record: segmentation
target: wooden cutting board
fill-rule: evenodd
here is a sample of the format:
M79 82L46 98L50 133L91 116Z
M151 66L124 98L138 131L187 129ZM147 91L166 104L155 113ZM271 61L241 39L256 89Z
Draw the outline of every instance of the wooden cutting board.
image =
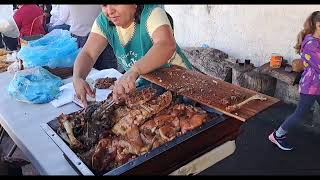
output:
M235 85L229 83L212 77L201 73L196 71L188 70L178 66L174 65L168 68L162 68L155 71L142 76L143 78L160 86L168 90L172 91L189 98L195 101L217 110L229 116L233 117L242 121L245 121L254 116L258 113L266 109L279 101L278 99L262 94L260 94L267 98L267 101L254 100L248 103L243 106L238 110L231 113L225 110L228 105L224 104L222 99L227 99L232 96L241 97L237 99L232 101L231 105L239 103L252 96L260 93Z

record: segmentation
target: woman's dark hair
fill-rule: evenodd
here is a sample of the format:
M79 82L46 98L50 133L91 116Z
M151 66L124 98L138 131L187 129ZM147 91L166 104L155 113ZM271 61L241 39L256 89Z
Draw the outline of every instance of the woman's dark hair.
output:
M304 23L303 27L304 27L302 31L301 30L297 37L297 42L295 46L294 47L296 51L297 54L301 53L300 52L302 42L304 38L307 34L314 34L314 33L316 29L316 22L320 22L320 11L315 11L309 15L305 22Z
M138 24L140 24L140 17L144 7L144 5L137 5L137 9L136 10L134 19L136 19L134 21ZM110 26L115 26L110 20L109 23Z

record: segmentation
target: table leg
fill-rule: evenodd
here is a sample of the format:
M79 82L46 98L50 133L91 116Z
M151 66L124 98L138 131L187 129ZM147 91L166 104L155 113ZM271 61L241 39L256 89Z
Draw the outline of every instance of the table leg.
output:
M17 146L15 143L10 150L7 156L7 157L11 157L15 151L17 147Z
M1 125L0 130L0 145L2 142L2 140L4 136L4 135L5 130L4 129Z

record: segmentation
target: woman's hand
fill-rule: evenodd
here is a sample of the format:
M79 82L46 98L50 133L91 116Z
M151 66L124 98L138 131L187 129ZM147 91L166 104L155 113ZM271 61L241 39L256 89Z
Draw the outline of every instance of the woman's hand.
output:
M135 82L139 75L139 72L135 66L133 66L130 70L125 73L120 79L116 81L113 90L113 101L114 99L115 103L119 103L119 101L125 98L127 94L135 90Z
M94 93L87 82L81 78L74 77L73 80L73 85L76 92L76 95L78 99L80 99L86 109L87 106L87 97L86 99L87 94L93 98L95 97L95 95Z

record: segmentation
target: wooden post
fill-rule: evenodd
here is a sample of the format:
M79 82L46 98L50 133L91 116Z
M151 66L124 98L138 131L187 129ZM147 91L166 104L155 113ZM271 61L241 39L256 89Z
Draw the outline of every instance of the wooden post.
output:
M265 94L273 97L276 89L277 79L267 75L259 73L255 68L254 70L247 72L244 75L244 79L242 83L242 86L249 89Z
M237 86L245 87L243 86L245 83L244 75L247 71L248 72L254 69L255 68L252 64L248 65L244 65L240 66L239 64L235 65L234 65L232 69L232 84L239 85Z
M277 80L274 78L268 75L262 74L256 70L258 69L251 64L239 66L241 65L238 64L232 67L232 84L233 84L246 88L271 96L273 96L275 92Z

